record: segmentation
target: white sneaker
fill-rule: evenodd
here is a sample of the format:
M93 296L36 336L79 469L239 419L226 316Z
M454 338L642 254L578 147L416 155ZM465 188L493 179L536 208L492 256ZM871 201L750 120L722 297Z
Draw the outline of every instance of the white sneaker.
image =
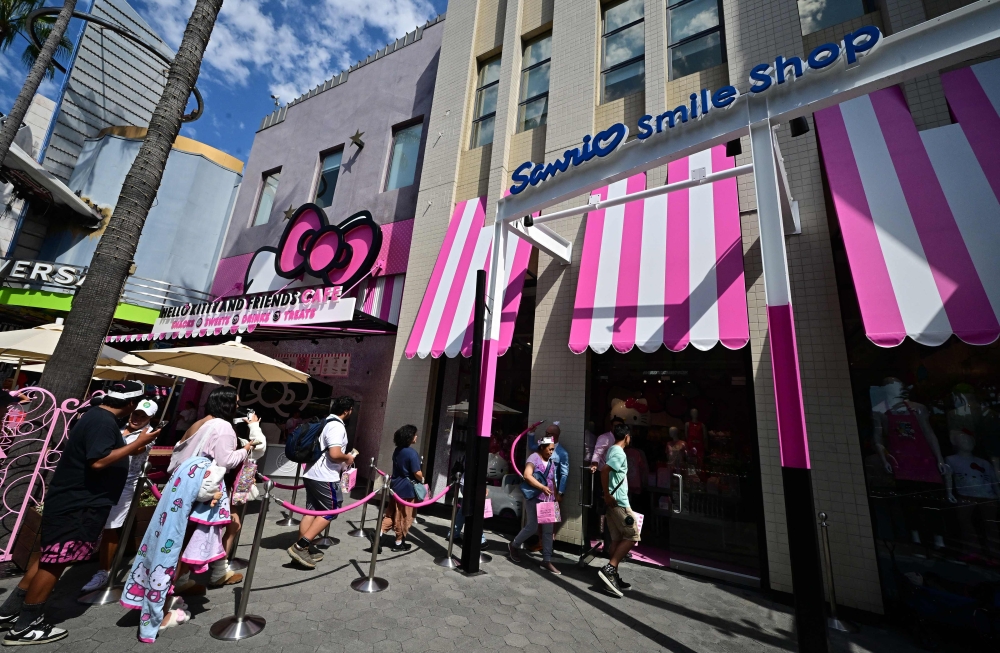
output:
M81 591L85 593L91 592L104 587L108 584L109 578L109 572L104 570L98 570L89 582L85 585L83 587Z

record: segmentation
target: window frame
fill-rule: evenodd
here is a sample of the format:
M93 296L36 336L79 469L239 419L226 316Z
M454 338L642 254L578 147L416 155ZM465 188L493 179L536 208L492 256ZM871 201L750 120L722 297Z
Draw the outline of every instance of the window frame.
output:
M498 54L494 56L479 62L477 74L477 86L474 93L473 102L473 113L472 130L470 136L470 149L475 149L492 143L493 139L489 143L475 144L477 138L479 125L488 119L493 118L495 127L496 108L490 113L479 116L475 116L479 102L480 94L491 87L498 87L500 82L499 75L497 80L482 85L478 85L483 72L494 61L500 62L503 54Z
M523 120L522 111L527 105L536 101L542 98L548 98L549 94L549 87L547 87L545 92L537 94L519 101L518 105L517 122L518 120L517 133L522 133L531 130L523 128ZM526 77L526 73L536 69L543 65L551 63L551 48L550 50L549 57L527 67L522 67L520 85L524 87ZM523 44L522 53L522 62L524 50L541 41L547 38L552 39L552 32L550 31L529 40ZM546 107L546 119L532 129L543 126L547 123L547 105Z
M266 225L270 223L271 214L273 213L274 204L272 200L271 210L268 214L266 221L258 223L257 218L260 208L260 204L267 186L268 180L276 174L279 175L275 188L275 198L276 200L278 187L280 184L280 176L282 169L282 165L269 169L261 173L259 185L253 211L250 216L250 228Z
M385 167L385 176L382 186L382 192L388 192L397 191L419 183L426 132L423 128L425 120L423 116L419 116L393 126L391 129L392 136L390 140L388 155L388 160ZM420 139L418 145L417 158L415 162L414 178L410 184L392 189L388 188L392 170L393 158L397 135L401 132L420 125L421 129Z
M323 166L325 158L339 152L341 155L341 162L338 168L338 179L337 183L339 186L340 178L340 171L343 166L343 156L346 151L345 144L340 144L329 149L320 152L318 158L318 169L315 177L314 186L311 193L312 202L317 204L319 187L322 182L324 170ZM333 198L332 196L330 205L322 208L326 209L332 207ZM337 192L334 188L334 198Z
M643 52L641 56L637 56L625 61L617 63L610 67L604 68L604 63L606 48L606 39L610 36L617 34L645 22L645 14L639 19L619 27L610 32L605 32L606 18L607 11L630 0L621 0L617 2L609 3L601 7L601 33L600 38L601 42L600 63L600 105L605 103L606 78L608 74L632 65L640 61L644 62L645 56L645 37L643 45ZM645 77L645 69L642 76Z
M723 8L723 0L716 0L719 22L716 26L688 36L675 43L670 43L670 32L671 10L690 4L699 0L679 0L672 3L668 0L667 10L667 30L666 34L667 48L668 81L682 78L688 75L683 75L679 77L675 76L673 68L673 60L672 51L676 48L687 44L714 33L719 33L720 38L721 60L719 65L727 62L727 55Z

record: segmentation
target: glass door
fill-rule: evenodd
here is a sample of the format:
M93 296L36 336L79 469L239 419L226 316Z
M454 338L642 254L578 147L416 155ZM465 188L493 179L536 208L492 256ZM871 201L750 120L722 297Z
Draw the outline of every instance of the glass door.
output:
M753 400L745 353L718 347L705 353L692 348L676 353L664 350L648 355L635 350L627 354L609 353L593 356L590 398L591 420L609 430L612 418L620 418L630 425L633 436L628 450L630 503L634 512L643 514L642 543L632 551L635 560L758 587L761 581L761 555L762 505Z

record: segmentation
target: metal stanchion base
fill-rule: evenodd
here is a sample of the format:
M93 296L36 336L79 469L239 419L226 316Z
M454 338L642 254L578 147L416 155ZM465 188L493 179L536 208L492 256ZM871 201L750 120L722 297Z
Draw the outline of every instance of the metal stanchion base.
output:
M81 596L77 599L79 603L91 605L103 605L118 602L122 595L123 587L107 587L101 589L95 590Z
M827 619L827 624L829 629L848 633L856 633L860 631L860 628L856 625L850 622L841 620L837 618L831 617Z
M282 512L283 515L285 515L283 519L277 521L275 525L286 527L298 526L300 524L300 520L293 518L291 513Z
M339 544L339 540L336 538L325 536L313 540L312 544L318 547L327 548Z
M492 562L493 558L490 554L481 552L480 555L480 564Z
M444 556L446 557L435 558L434 563L438 566L452 569L460 567L460 561L452 556Z
M233 571L241 571L247 568L249 562L245 559L235 557L228 562L228 568Z
M367 536L366 532L363 529L360 528L349 531L347 534L348 537L361 538L366 538Z
M230 616L222 619L211 626L210 633L213 638L225 641L235 641L251 637L259 633L265 628L266 622L265 618L255 615L246 615L243 619L239 619L235 616Z
M376 577L372 578L361 578L356 580L351 583L351 587L356 591L363 593L374 593L383 591L389 588L389 583L386 579Z

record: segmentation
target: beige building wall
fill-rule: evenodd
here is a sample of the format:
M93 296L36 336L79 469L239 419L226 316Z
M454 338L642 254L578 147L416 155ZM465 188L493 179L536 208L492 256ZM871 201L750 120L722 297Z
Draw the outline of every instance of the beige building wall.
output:
M966 3L961 0L879 0L876 12L803 38L796 0L722 0L727 61L722 65L677 80L668 80L666 0L645 0L646 74L645 92L604 105L599 104L601 4L593 0L450 0L445 30L406 286L404 292L381 456L383 463L390 453L392 426L408 421L428 427L432 386L431 361L406 360L402 354L455 202L488 194L487 222L491 221L512 169L525 160L549 161L580 145L583 136L622 120L634 134L636 118L684 103L690 93L731 83L746 92L749 69L778 55L804 57L814 45L839 38L862 24L874 24L891 34ZM840 603L880 614L883 608L831 248L828 217L815 130L794 140L785 125L777 131L794 199L799 202L801 234L786 237L817 510L828 512L836 588ZM549 225L574 243L572 264L565 266L539 253L529 420L561 420L565 447L571 452L581 452L590 354L573 355L567 346L584 234L584 219L573 218ZM763 496L768 577L771 588L788 593L792 590L753 179L739 178L740 202ZM549 29L552 34L548 125L528 132L515 133L523 41ZM478 62L497 53L503 54L493 145L470 151L471 114ZM937 75L929 75L904 85L918 127L924 129L949 122ZM573 460L560 540L575 543L581 538L578 502L577 460ZM648 171L648 188L665 183L665 168ZM738 164L751 162L746 138ZM585 203L585 195L550 210Z

